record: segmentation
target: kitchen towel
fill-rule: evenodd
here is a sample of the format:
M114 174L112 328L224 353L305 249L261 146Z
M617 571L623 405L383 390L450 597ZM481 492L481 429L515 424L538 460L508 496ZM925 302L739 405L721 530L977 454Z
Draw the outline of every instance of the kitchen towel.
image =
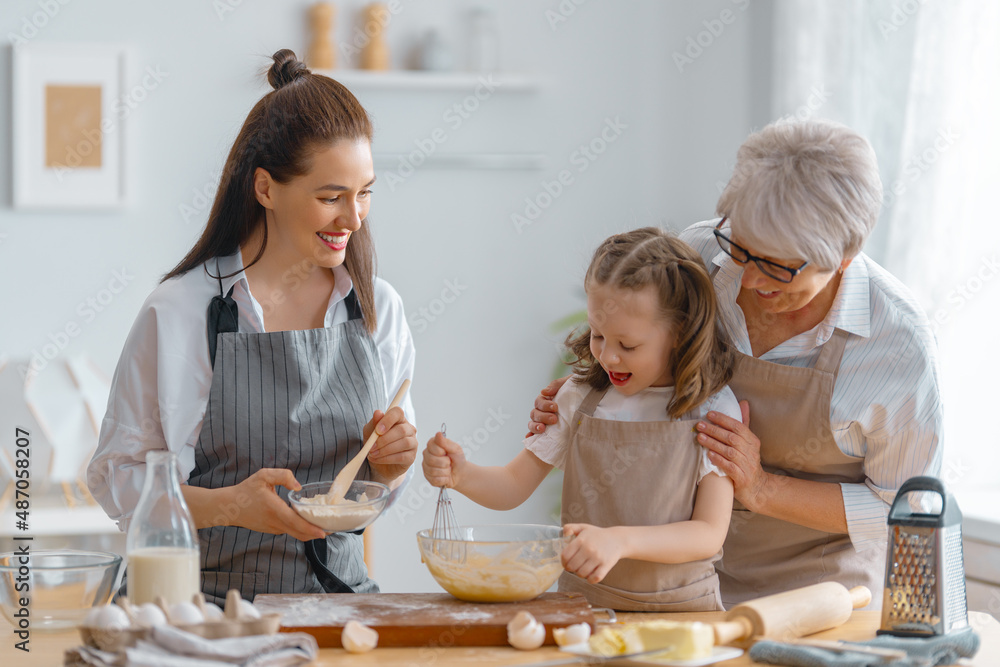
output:
M797 667L931 667L937 665L949 665L957 662L960 657L973 657L979 648L979 635L971 630L930 638L910 638L882 635L868 641L855 643L875 647L903 650L908 654L907 658L894 660L858 653L842 653L820 648L801 646L766 640L758 642L749 650L749 656L756 662Z
M218 639L207 639L170 626L160 626L153 629L148 640L141 640L134 646L117 653L103 651L86 646L77 647L66 651L64 664L68 666L109 667L230 667L237 665L245 667L293 667L309 663L318 656L318 646L314 637L305 633L282 633Z

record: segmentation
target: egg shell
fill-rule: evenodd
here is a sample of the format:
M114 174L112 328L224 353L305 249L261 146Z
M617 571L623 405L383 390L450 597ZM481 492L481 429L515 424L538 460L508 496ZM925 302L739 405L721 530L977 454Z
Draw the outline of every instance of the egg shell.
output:
M585 623L581 623L568 626L564 628L557 628L553 629L553 636L558 646L569 646L583 643L588 641L591 634L591 629L589 625Z
M375 630L356 621L352 620L345 625L341 635L341 642L346 651L353 653L361 653L373 650L377 646L378 640L378 634Z
M539 648L545 641L545 627L526 611L521 611L507 624L508 643L515 648L522 650L531 650Z
M114 604L110 604L104 606L97 615L93 627L108 630L124 630L129 628L131 623L127 613L120 607Z
M136 624L144 628L150 628L167 624L167 618L163 611L156 605L152 603L144 603L134 610L133 615Z
M252 603L244 599L240 599L238 605L238 611L240 619L259 619L261 616L260 612L254 607Z
M180 625L197 624L204 621L204 617L199 608L194 604L190 602L181 602L173 604L169 609L168 617L172 625Z

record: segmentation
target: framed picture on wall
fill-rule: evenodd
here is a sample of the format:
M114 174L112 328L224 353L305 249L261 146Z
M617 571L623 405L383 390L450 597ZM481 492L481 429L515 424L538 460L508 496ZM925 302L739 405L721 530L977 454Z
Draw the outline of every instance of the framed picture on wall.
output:
M31 43L12 46L13 156L13 202L16 209L108 209L122 207L125 202L125 123L129 106L122 103L126 72L126 47L105 44L49 43Z

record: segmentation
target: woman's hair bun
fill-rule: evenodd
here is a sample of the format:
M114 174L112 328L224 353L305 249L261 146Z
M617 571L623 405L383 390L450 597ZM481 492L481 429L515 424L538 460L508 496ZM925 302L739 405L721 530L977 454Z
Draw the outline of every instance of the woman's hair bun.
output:
M310 71L302 61L298 60L294 52L289 49L281 49L272 56L274 61L267 74L268 81L274 89L279 89L291 83L300 77L310 73Z

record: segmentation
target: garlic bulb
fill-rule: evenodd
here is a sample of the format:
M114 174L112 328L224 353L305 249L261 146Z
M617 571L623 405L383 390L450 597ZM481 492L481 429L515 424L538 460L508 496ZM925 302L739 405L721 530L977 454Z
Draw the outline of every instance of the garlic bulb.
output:
M541 646L545 639L545 627L526 611L520 611L507 625L508 642L515 648L523 650L532 650Z
M369 651L375 648L378 642L378 634L375 630L356 621L350 620L345 626L342 632L341 639L341 643L346 650L351 653L361 653Z
M553 629L553 636L557 645L561 646L569 646L583 643L588 641L591 634L591 629L589 625L585 623L580 623L561 628Z

